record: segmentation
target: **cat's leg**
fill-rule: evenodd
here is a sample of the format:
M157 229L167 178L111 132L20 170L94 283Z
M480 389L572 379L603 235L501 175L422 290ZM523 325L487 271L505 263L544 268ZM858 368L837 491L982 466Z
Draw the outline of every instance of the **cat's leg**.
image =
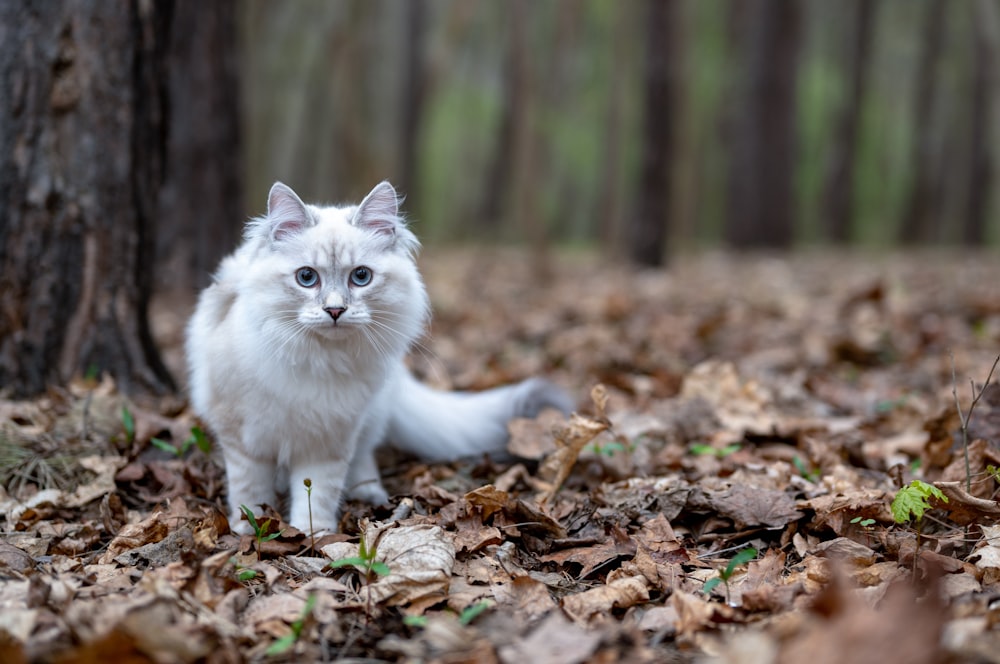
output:
M349 497L376 505L388 503L389 496L382 484L375 454L384 437L389 422L377 408L374 412L367 413L367 420L359 435L359 443L351 461L347 476L345 489Z
M249 523L241 518L242 514L240 506L245 505L256 514L260 513L262 505L274 505L276 501L275 479L276 475L274 460L251 456L238 444L222 445L228 488L228 502L230 509L230 526L233 531L242 534L249 534L253 531Z
M291 464L289 474L290 524L305 533L338 532L339 510L342 499L348 468L347 459L329 460L330 459L302 461ZM307 492L305 485L305 479L310 479L311 489Z

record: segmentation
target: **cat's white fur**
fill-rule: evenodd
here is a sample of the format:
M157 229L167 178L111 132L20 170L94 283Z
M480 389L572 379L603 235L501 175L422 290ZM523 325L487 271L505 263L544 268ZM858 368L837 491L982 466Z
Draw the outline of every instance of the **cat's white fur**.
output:
M568 410L570 402L563 392L540 378L475 394L439 392L416 381L405 367L404 355L424 330L429 314L428 298L414 259L419 243L400 216L396 191L383 181L358 206L320 207L304 204L289 187L276 182L269 195L267 215L249 222L242 246L222 261L212 285L202 293L186 334L192 403L197 414L211 427L221 447L226 467L231 524L237 531L248 532L250 525L240 519L239 506L275 505L278 492L287 487L291 504L289 523L305 531L311 526L303 479L311 479L312 526L317 530L336 530L343 493L377 503L387 501L373 453L384 440L429 460L450 459L485 452L502 452L507 438L506 421L517 416L529 416L548 406Z

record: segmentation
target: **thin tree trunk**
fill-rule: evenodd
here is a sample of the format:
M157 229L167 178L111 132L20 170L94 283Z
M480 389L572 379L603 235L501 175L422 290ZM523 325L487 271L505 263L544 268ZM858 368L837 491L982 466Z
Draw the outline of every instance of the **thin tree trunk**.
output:
M508 42L505 66L505 88L503 92L504 107L497 138L484 189L483 205L478 221L480 226L486 233L495 235L504 219L505 211L510 209L514 178L514 166L517 160L516 149L518 132L522 132L527 119L527 81L529 73L523 33L525 27L522 18L526 9L523 0L512 0L509 6Z
M417 185L417 161L420 131L424 110L428 78L424 52L427 28L427 0L409 0L406 9L406 21L407 25L404 71L405 76L402 109L402 139L400 179L397 187L407 195L412 195Z
M157 264L164 287L192 291L207 285L220 259L235 246L244 219L242 180L243 164L240 135L240 102L236 34L236 3L232 0L217 0L207 4L192 0L177 0L171 32L170 67L171 128L168 145L167 175L161 195L157 256Z
M870 53L873 40L875 3L870 0L852 0L841 5L851 13L852 28L848 30L850 43L849 62L849 91L837 119L825 190L824 226L827 239L839 244L845 244L850 241L854 215L854 169L861 117L866 95Z
M666 254L671 197L670 184L674 137L673 105L676 85L670 48L677 7L673 0L647 0L646 49L644 139L637 213L632 221L629 242L630 259L641 265L652 266L662 265Z
M991 149L990 119L992 115L995 80L993 69L997 60L997 49L990 31L1000 29L996 22L997 14L994 6L985 1L979 1L971 7L973 16L973 70L972 113L970 133L970 171L962 233L963 243L970 246L979 246L985 243L986 239L989 192L993 168Z
M790 246L794 239L794 170L796 143L795 102L796 81L801 25L801 3L782 0L747 0L738 15L739 51L744 54L745 64L737 82L731 122L728 207L726 235L730 245L742 248L760 247L783 248Z
M934 233L934 225L939 222L935 213L935 203L939 186L936 181L935 162L933 151L932 107L936 88L936 70L942 46L945 21L944 0L930 0L925 19L922 43L923 47L917 69L918 78L914 102L915 110L916 146L913 158L915 173L899 231L899 238L902 243L910 245L932 241Z
M601 187L598 197L599 225L600 239L608 254L618 256L623 254L623 228L621 184L622 142L625 96L624 76L614 74L611 79L605 126L604 149L600 180ZM627 40L631 38L633 22L629 20L632 15L630 3L616 3L615 8L615 27L613 35L613 60L616 71L625 68Z
M0 42L0 359L0 387L18 396L32 395L83 372L108 371L124 390L164 392L174 386L150 338L146 311L152 285L155 219L160 185L164 179L168 120L166 60L173 4L169 2L42 3L12 0L0 3L0 25L9 26Z

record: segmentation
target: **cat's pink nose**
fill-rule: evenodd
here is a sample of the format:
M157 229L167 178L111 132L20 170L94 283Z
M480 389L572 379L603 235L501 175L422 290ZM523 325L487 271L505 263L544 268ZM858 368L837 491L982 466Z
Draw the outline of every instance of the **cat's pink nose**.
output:
M346 307L325 307L324 310L330 315L332 319L336 322L343 313L347 310Z

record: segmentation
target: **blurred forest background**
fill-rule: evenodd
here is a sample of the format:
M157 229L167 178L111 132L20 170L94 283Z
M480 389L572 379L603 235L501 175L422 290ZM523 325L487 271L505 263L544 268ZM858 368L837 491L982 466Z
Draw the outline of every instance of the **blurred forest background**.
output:
M832 242L884 246L900 243L983 243L996 239L998 122L997 71L1000 16L997 1L892 0L796 1L663 0L614 2L603 0L413 0L303 0L287 4L258 0L237 5L241 15L247 210L258 211L273 179L288 181L308 200L354 200L385 176L400 185L419 233L427 240L499 239L594 244L654 263L667 243L676 250L717 244L776 247Z
M679 253L709 247L782 249L813 245L880 247L996 244L998 208L1000 5L997 0L505 0L295 0L33 2L0 1L0 385L25 395L99 366L125 385L167 392L174 387L152 340L147 313L154 290L169 288L191 296L236 243L246 217L264 212L268 186L282 179L310 202L356 201L381 180L390 179L406 197L406 208L425 244L521 242L534 248L581 247L646 265L660 265Z

